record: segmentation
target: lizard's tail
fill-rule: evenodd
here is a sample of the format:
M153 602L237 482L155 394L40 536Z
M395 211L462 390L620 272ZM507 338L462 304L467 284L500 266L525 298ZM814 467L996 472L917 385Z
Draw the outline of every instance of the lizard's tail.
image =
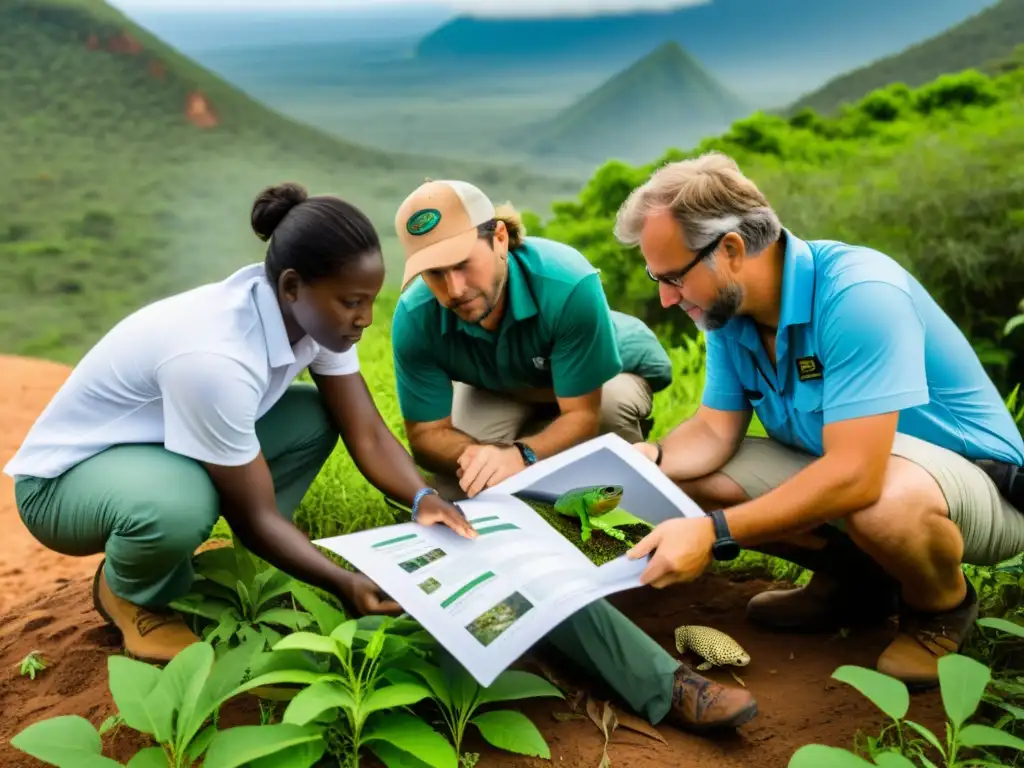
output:
M544 491L523 489L510 494L524 501L531 501L544 504L554 505L556 501L560 498L561 494L558 494Z

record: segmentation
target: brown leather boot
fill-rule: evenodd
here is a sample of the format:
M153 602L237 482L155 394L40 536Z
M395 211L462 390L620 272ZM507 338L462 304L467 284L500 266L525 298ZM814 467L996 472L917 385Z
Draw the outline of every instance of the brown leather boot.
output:
M100 615L122 633L125 650L128 655L146 663L161 664L168 662L183 649L200 640L188 627L180 614L168 609L157 610L138 606L114 594L108 585L101 562L94 578L93 591L94 606Z
M742 688L724 686L704 677L685 664L681 664L675 675L672 706L666 721L684 730L699 731L716 728L736 728L752 720L758 713L756 701L750 692Z
M842 581L820 572L815 572L806 586L796 588L766 591L754 596L747 604L747 618L752 622L777 631L810 632L836 631L842 628L882 623L898 611L898 593L895 583L871 581L861 583Z
M967 593L962 603L955 608L941 613L928 613L905 608L901 611L899 633L878 659L877 671L903 681L909 689L917 691L932 689L938 685L938 660L947 654L959 652L973 627L978 614L978 602L977 593L967 578Z

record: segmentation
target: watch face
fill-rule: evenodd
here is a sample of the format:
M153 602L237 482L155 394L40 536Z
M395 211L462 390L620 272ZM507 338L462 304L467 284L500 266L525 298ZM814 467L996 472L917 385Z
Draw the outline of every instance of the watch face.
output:
M713 550L713 555L718 560L732 560L739 556L741 549L737 542L731 540L715 543Z
M530 447L523 443L517 441L513 443L520 453L525 464L530 465L536 462L537 459L535 454Z

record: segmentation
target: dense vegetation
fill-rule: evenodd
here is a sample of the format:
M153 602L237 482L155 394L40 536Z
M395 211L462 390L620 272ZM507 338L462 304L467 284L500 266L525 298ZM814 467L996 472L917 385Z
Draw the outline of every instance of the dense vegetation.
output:
M581 158L598 164L612 157L635 162L644 162L657 155L667 146L685 146L717 133L751 111L750 107L727 89L695 59L675 42L666 43L571 104L548 121L519 130L520 137L527 150L541 156ZM626 122L623 115L635 115L638 119Z
M1012 71L993 78L972 70L941 77L915 91L899 83L877 90L831 119L805 109L788 119L760 113L736 122L723 136L708 139L690 151L671 150L653 164L639 167L611 161L598 170L576 199L554 204L555 215L542 225L536 217L528 219L532 232L574 244L601 268L611 303L656 325L667 344L676 344L693 326L682 312L664 312L634 250L622 248L611 235L615 212L626 195L659 163L716 148L731 154L768 195L788 227L804 238L831 238L865 243L888 253L915 273L985 356L999 385L1024 380L1024 368L1009 357L1022 351L1017 335L1003 341L1002 328L1024 294L1024 179L1012 161L1024 151L1024 71Z
M576 186L507 168L387 154L345 143L273 113L153 38L100 0L8 0L0 4L0 163L4 178L0 202L0 350L73 360L120 316L153 297L222 276L236 266L261 257L261 245L248 228L251 201L262 187L288 178L308 185L312 192L342 193L367 210L383 235L389 261L394 262L393 213L403 196L426 177L469 176L498 196L514 193L544 207L552 194L566 193ZM191 119L185 114L190 103L198 107Z
M844 104L857 101L869 93L892 83L901 82L911 87L917 87L942 75L972 68L987 70L997 68L1001 62L1011 55L1024 38L1024 0L1000 0L995 4L947 30L894 54L880 59L831 80L823 86L795 101L789 108L790 113L808 107L827 114Z

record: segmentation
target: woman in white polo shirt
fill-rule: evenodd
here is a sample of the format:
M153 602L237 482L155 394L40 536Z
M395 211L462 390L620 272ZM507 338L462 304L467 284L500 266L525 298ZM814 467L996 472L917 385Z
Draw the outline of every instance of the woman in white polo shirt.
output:
M456 508L427 487L409 454L384 424L361 375L355 345L372 318L373 304L385 277L378 235L366 215L348 203L335 197L308 197L302 186L287 184L263 190L254 203L250 223L258 236L269 243L264 262L244 267L225 279L154 302L123 319L86 354L41 415L4 471L14 477L18 509L27 527L44 546L69 555L106 554L94 581L96 609L123 633L126 651L141 659L162 663L198 639L166 604L188 591L193 579L192 556L222 513L244 546L285 572L342 597L361 613L393 613L401 610L369 580L331 563L290 520L340 436L368 481L387 495L411 506L422 524L444 523L467 537L475 534ZM293 381L308 366L316 386Z

